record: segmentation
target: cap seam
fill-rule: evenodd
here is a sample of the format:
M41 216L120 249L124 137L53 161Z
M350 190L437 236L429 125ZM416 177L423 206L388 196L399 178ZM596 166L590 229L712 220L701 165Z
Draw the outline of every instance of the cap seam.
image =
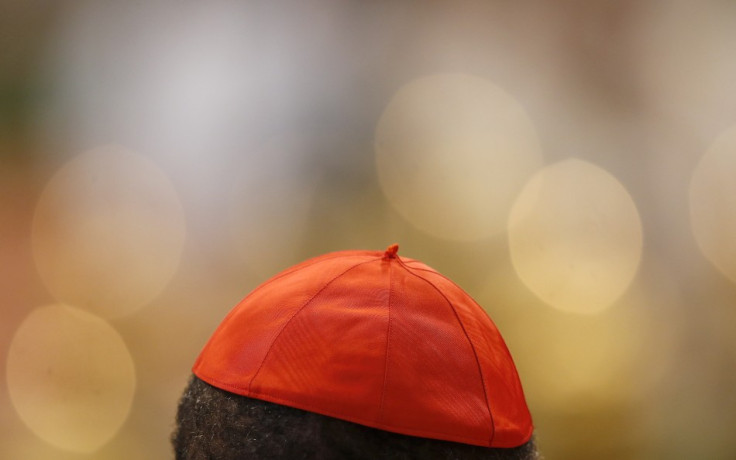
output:
M409 264L416 263L424 264L421 262L416 260L408 262L405 262L404 265L414 270L424 271L441 275L438 271L430 267L428 268L424 268L416 266L411 265Z
M353 254L348 254L347 251L339 251L319 256L304 262L301 266L296 268L290 267L275 275L259 285L252 290L235 305L225 316L221 322L223 325L233 315L240 305L247 301L251 297L272 283L282 278L293 274L304 269L314 266L322 262L342 257L349 257ZM200 361L201 357L208 348L210 341L208 341L204 346L198 357L195 361L195 365ZM217 329L219 330L219 325Z
M269 347L255 373L248 384L248 391L250 392L253 381L257 378L264 364L269 356L274 345L283 332L295 317L332 283L347 273L357 267L377 260L381 260L381 257L377 257L366 261L360 262L351 266L331 279L306 301L303 305L299 307L285 323L273 339Z
M428 271L426 272L434 273L448 282L458 287L462 292L466 294L469 298L495 327L495 323L490 317L488 313L474 298L463 289L459 287L456 283L449 278L443 274L439 272L432 269L430 270L417 267L408 267L417 270ZM502 339L501 344L508 355L512 357L513 361L513 357L504 339L503 341ZM518 370L514 368L514 372L516 375L518 380L520 381L518 374ZM483 334L484 342L485 340L487 344L487 337ZM520 386L523 393L523 387L520 382Z
M402 265L407 272L429 284L429 285L443 297L452 311L466 338L473 352L477 367L478 373L480 378L487 409L491 423L491 433L489 441L489 445L491 445L495 436L495 424L491 407L486 388L485 378L484 377L478 354L457 311L451 301L445 295L433 282L418 274L413 272L411 268L402 262L400 261Z
M387 384L390 341L391 331L392 327L391 314L392 288L392 280L393 268L389 259L389 274L388 305L388 316L386 338L384 366L384 372L383 383L381 389L381 395L378 414L378 420L383 420L383 415L385 396L385 392Z

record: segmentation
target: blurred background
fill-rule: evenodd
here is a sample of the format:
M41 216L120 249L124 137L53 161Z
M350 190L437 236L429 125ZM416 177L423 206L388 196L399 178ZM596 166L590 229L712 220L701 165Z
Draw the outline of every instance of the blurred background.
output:
M589 2L578 0L523 2L480 1L173 1L149 2L0 0L0 457L4 459L171 459L169 440L177 402L199 350L226 313L253 288L283 268L325 252L346 249L382 249L397 241L402 255L419 259L449 276L483 305L502 331L517 364L534 418L538 443L547 459L732 459L736 450L736 29L736 3L722 0Z

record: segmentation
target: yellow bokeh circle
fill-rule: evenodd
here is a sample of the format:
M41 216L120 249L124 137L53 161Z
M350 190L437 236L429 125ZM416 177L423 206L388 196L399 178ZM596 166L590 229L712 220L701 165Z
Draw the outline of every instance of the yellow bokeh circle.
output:
M40 438L61 449L77 452L93 452L110 440L118 431L128 416L132 401L136 382L133 360L120 335L103 319L81 310L62 305L51 305L34 310L25 318L12 339L7 359L7 382L11 401L21 419Z
M104 317L114 317L130 313L148 303L160 293L177 269L184 241L185 227L183 210L173 185L162 171L148 158L116 146L106 146L78 155L61 168L49 181L40 197L35 210L32 233L34 258L42 280L58 300L89 310Z
M518 275L527 287L545 302L561 310L578 313L596 313L611 305L627 288L635 275L641 258L642 246L642 227L637 209L630 195L620 182L601 168L578 159L570 159L547 167L531 178L515 202L509 218L509 241L512 263Z
M689 194L691 227L699 248L707 259L732 281L736 283L736 125L719 136L697 165L691 180Z
M375 138L375 151L378 176L383 192L398 212L414 226L432 235L446 239L470 241L488 237L504 230L511 204L526 180L542 163L541 149L533 123L520 103L509 94L484 78L463 74L442 74L417 79L402 87L394 96L384 111L378 123Z

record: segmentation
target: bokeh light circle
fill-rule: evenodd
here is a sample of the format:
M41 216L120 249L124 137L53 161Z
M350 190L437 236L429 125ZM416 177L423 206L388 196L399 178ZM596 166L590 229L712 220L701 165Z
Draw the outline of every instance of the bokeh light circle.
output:
M12 339L7 359L7 383L12 403L23 422L40 438L61 449L77 452L94 452L114 436L127 418L132 402L136 380L133 361L125 344L119 334L103 319L81 310L62 305L51 305L34 310L25 318Z
M689 193L691 227L699 248L706 258L731 281L736 282L736 125L720 135L699 162L692 176Z
M509 241L512 263L518 275L525 285L546 303L565 311L580 313L596 313L608 307L627 289L637 270L642 254L642 227L637 209L630 195L620 182L601 168L577 159L570 159L547 167L531 178L515 202L509 218Z
M488 237L504 230L511 204L526 180L542 163L541 149L533 123L519 102L492 83L480 77L462 74L443 74L419 78L401 88L387 106L378 123L375 138L376 163L380 184L387 198L401 215L419 229L438 237L454 240L472 241Z
M47 287L58 300L89 310L104 317L113 317L127 314L148 303L160 293L177 269L184 241L185 225L183 210L173 185L162 171L149 159L120 147L110 146L95 149L77 156L60 169L47 184L36 206L32 232L34 256L39 273Z

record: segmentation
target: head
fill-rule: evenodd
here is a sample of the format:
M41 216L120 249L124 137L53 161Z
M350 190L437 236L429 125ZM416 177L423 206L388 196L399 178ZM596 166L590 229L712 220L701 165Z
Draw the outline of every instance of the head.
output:
M173 440L178 459L281 458L444 458L537 459L532 437L533 425L514 363L500 333L483 309L463 290L435 270L419 261L397 256L397 244L384 251L343 251L318 257L289 268L256 288L227 315L193 364L193 376L181 400Z
M380 459L393 460L424 459L429 460L533 460L539 458L534 440L513 448L491 448L405 435L368 427L334 418L224 391L192 376L179 403L172 441L176 460L203 460L207 459L228 460L258 459L269 460L345 459L368 460Z

